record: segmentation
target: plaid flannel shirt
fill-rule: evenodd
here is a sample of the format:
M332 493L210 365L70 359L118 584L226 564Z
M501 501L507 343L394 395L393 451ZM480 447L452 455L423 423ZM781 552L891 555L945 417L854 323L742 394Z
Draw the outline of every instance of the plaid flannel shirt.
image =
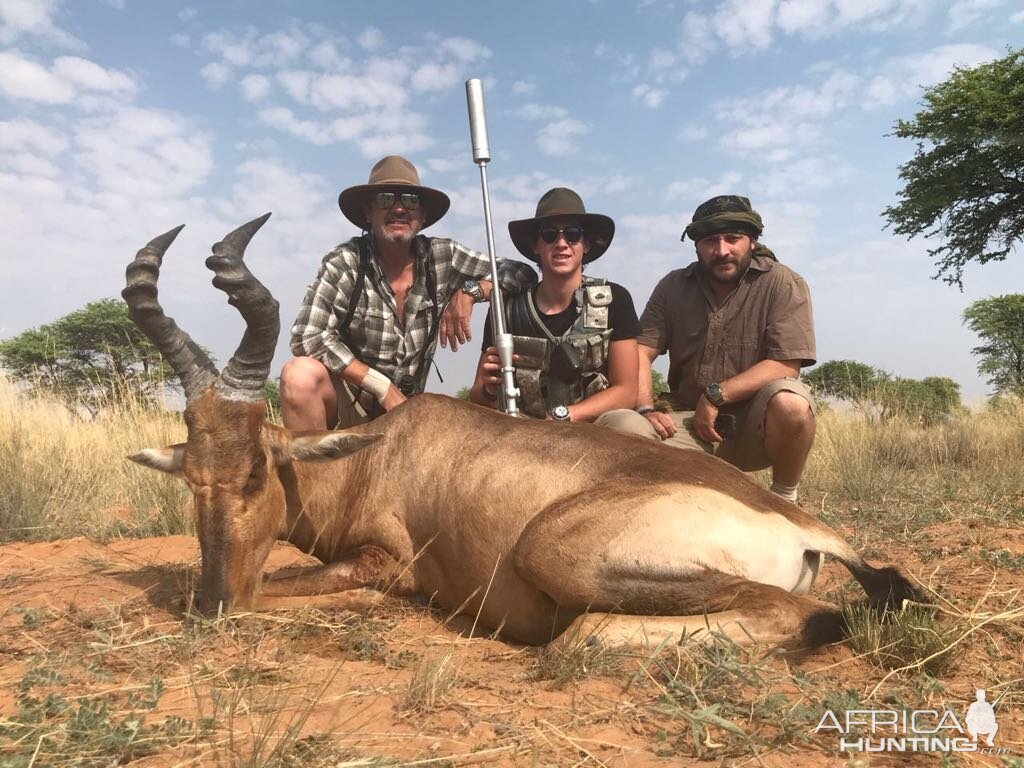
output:
M425 269L429 249L436 278L438 317L451 296L463 286L464 280L490 278L490 258L449 239L421 236L416 237L413 247L417 257L413 283L406 297L404 325L399 324L394 294L376 258L371 258L363 290L343 339L337 329L347 313L358 272L359 255L356 237L340 245L324 257L317 277L308 288L291 332L291 350L297 356L309 356L321 361L331 372L339 372L356 359L377 370L397 384L410 375L418 383L417 392L424 385L437 341L437 328L432 325L435 298L427 293ZM522 262L499 260L499 280L502 291L517 293L538 283L534 267Z

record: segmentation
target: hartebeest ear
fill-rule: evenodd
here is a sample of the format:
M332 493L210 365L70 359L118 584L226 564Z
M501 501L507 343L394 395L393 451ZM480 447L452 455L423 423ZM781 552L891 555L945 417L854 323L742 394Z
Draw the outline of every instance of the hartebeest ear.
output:
M152 469L168 473L177 476L181 476L183 460L185 451L185 444L181 443L158 449L147 449L126 458L132 461Z
M325 461L339 459L361 450L381 438L383 434L347 434L343 432L329 432L313 435L294 436L283 442L272 447L276 463L282 464L292 461Z

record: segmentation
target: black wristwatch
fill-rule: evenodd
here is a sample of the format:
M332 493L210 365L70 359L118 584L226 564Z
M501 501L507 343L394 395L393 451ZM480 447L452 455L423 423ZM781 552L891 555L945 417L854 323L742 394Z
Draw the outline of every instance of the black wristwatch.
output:
M704 395L715 407L719 408L725 404L725 400L721 386L718 382L713 382L706 387L704 391Z
M462 289L463 291L472 297L474 303L481 303L485 301L485 297L484 292L478 280L469 279L464 282Z
M550 414L553 420L560 421L570 421L570 414L566 405L559 405L554 407L550 410Z

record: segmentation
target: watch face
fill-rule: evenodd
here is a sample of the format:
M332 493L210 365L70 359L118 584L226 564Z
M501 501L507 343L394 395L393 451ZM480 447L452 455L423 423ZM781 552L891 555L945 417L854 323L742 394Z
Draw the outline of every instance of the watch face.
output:
M569 417L569 412L567 407L563 405L560 405L553 408L551 412L552 416L555 420L567 420Z

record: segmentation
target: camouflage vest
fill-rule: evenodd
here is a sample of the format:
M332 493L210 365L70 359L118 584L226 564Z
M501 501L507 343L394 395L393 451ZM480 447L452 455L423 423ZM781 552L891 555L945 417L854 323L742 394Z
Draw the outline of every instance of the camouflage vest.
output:
M512 296L506 301L506 325L513 337L514 353L519 356L515 372L516 384L520 391L519 408L528 415L542 419L554 406L573 404L608 387L607 364L610 335L609 310L612 299L612 290L605 279L586 277L573 298L579 314L572 326L560 337L553 336L544 323L535 305L531 290ZM551 373L552 357L560 345L565 345L576 363L576 375L569 380L555 378Z

